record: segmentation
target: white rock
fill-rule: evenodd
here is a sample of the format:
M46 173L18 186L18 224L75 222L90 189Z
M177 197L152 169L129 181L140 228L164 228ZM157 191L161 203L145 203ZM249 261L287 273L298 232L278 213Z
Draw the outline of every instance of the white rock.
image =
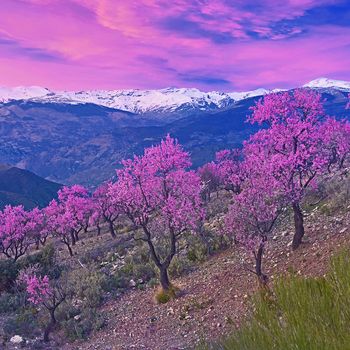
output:
M14 335L10 340L11 343L15 344L19 344L23 342L24 340L21 336L17 335Z
M135 287L136 285L136 283L132 278L129 282L130 287Z

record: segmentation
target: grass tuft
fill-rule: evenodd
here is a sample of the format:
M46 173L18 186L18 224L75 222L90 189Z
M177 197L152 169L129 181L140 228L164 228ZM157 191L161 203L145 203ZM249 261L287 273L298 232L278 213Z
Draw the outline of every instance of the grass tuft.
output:
M254 301L255 312L250 322L226 339L219 343L198 346L198 349L225 350L252 350L261 349L268 350L272 349L295 350L341 350L350 349L350 334L349 330L350 320L350 256L349 251L345 251L332 259L330 272L324 277L314 278L308 278L296 276L281 277L275 284L273 290L273 297L268 300L261 294L256 295Z
M159 304L164 304L175 298L179 295L180 291L181 290L177 287L173 285L172 284L168 290L166 290L160 287L157 291L155 295L155 301Z

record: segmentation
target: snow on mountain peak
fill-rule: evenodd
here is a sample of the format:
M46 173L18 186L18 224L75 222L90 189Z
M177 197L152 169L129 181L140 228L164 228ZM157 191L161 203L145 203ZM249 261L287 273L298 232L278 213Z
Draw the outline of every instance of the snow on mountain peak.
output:
M25 86L21 86L17 87L10 88L4 87L0 87L0 101L16 100L29 99L47 96L48 95L53 92L47 89L37 86L23 87Z
M317 79L316 79L304 85L303 86L303 87L316 88L335 88L347 90L350 90L350 82L330 79L322 77Z
M137 89L119 90L98 90L76 91L52 91L46 88L35 86L29 87L16 87L12 88L0 87L0 102L4 103L13 100L29 100L39 102L48 102L75 104L84 103L90 103L131 112L136 113L146 113L169 112L199 110L216 110L230 107L238 101L257 96L262 96L274 92L283 91L279 89L269 90L261 88L252 91L240 92L227 92L229 93L215 91L207 92L203 92L195 88L182 88L170 87L158 90L141 90ZM334 87L340 89L350 90L350 82L336 80L332 80L327 78L319 78L304 85L304 87L317 88L327 88Z

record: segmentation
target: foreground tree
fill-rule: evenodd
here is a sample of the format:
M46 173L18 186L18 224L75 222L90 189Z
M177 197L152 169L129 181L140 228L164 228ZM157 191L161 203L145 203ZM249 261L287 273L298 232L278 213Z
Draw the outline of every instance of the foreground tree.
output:
M252 122L268 125L266 129L261 130L251 137L245 145L246 153L256 154L261 151L268 159L271 166L270 176L276 181L293 209L294 215L295 232L292 244L293 249L298 248L304 235L304 218L301 206L301 202L305 194L306 189L310 186L316 185L317 175L322 174L327 166L328 157L324 154L323 149L324 144L320 132L322 121L325 115L320 94L306 89L298 89L291 93L287 92L267 95L252 108L254 114L248 119Z
M145 149L143 156L136 156L132 159L122 161L123 169L117 170L118 180L110 189L115 204L120 207L133 224L135 229L141 229L142 235L134 238L144 240L148 245L151 257L159 271L161 287L166 291L170 289L171 285L168 274L168 268L177 251L177 240L188 230L196 230L199 221L204 217L200 194L200 178L195 172L186 170L191 164L189 154L183 150L177 141L168 136L157 146ZM167 242L165 249L158 244L161 239Z

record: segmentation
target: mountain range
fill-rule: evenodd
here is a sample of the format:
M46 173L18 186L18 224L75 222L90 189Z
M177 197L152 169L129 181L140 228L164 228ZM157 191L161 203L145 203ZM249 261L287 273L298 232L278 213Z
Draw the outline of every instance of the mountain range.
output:
M191 152L194 168L213 158L217 150L229 147L237 147L257 128L245 122L249 109L261 96L280 89L259 89L247 92L202 92L197 89L177 88L170 88L159 90L116 90L106 91L100 90L72 92L53 91L39 87L19 87L15 88L0 88L0 162L12 164L19 168L30 170L47 179L64 184L81 183L91 187L115 175L114 169L119 166L120 160L141 152L144 148L157 142L168 133L178 138L185 148ZM345 108L350 90L350 82L319 78L308 83L303 86L319 90L323 95L327 112L338 117L350 117Z

